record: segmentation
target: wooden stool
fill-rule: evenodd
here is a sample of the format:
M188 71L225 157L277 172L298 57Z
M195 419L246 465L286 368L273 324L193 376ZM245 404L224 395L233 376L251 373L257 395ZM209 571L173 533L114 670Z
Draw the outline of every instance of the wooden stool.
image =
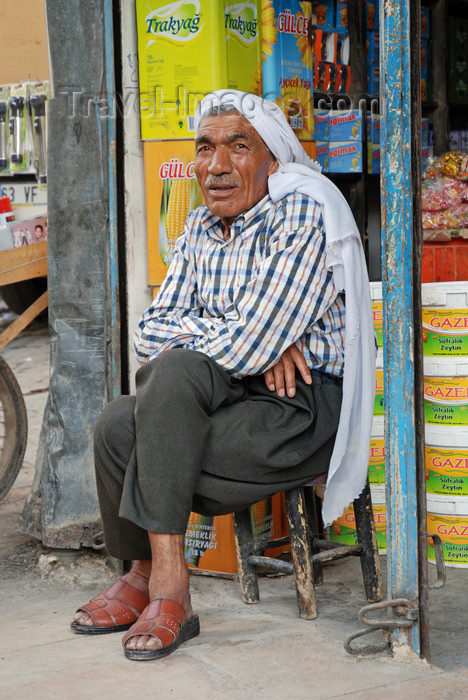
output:
M299 614L302 619L313 619L318 616L314 584L322 583L323 577L322 566L324 562L340 559L349 556L360 556L366 597L369 602L376 602L383 597L377 545L369 484L368 483L359 497L353 502L358 544L348 545L318 538L317 516L314 486L322 482L320 478L304 486L284 491L288 524L289 536L260 543L261 551L274 548L289 542L291 546L292 562L261 556L255 551L250 512L248 508L233 514L235 540L242 597L245 603L254 603L259 601L258 578L256 568L260 567L264 570L285 573L294 573Z

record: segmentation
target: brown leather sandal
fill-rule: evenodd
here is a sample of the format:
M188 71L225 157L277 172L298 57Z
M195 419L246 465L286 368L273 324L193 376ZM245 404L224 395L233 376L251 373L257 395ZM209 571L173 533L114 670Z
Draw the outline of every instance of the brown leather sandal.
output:
M197 636L200 632L199 617L195 615L187 621L183 607L175 601L170 599L156 599L150 602L137 621L123 638L122 642L126 658L139 661L157 659L167 656L177 649L181 644ZM162 645L161 649L141 650L126 649L126 642L131 638L137 636L148 636L158 638Z
M117 582L95 597L88 603L77 610L87 613L93 620L94 625L82 625L75 621L71 623L72 631L83 634L103 634L128 630L138 618L149 602L149 596L143 593L121 578Z

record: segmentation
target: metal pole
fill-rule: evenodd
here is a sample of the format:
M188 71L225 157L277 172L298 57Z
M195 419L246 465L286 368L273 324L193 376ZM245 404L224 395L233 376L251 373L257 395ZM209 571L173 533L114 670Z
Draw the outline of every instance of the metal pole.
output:
M105 87L106 103L108 107L107 120L108 165L109 219L109 296L108 303L110 323L109 328L108 386L109 400L119 396L121 387L120 342L120 321L118 249L116 160L116 111L115 78L113 20L113 0L104 0L103 40L106 82Z
M420 106L419 75L416 68L420 49L420 6L418 0L383 0L380 16L380 48L382 131L381 137L382 171L381 180L384 337L385 431L387 510L388 599L407 598L419 609L420 597L419 566L425 554L418 535L424 509L418 489L418 464L421 460L424 435L421 431L421 407L422 365L420 353L420 280L419 276L420 244L420 213L417 195L420 179ZM419 620L411 627L393 630L392 647L409 646L417 655L421 653ZM404 611L394 607L393 616L404 615Z

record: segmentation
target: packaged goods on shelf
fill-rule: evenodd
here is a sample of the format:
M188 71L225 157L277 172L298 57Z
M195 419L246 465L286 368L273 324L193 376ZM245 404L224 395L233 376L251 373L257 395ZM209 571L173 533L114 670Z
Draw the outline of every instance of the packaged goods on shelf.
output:
M367 92L372 98L379 99L380 81L380 69L379 65L368 64L367 79Z
M372 505L378 550L380 554L385 554L387 550L387 519L385 497L385 487L378 485L371 485L371 495ZM353 506L351 503L339 518L333 522L329 529L329 536L330 540L339 542L345 544L357 544L357 536L355 518Z
M380 36L379 31L366 31L366 41L367 57L370 62L375 65L379 64L380 57L379 52L379 38Z
M378 0L366 0L366 5L365 9L366 17L366 29L373 31L378 31L379 27L379 4Z
M380 174L380 164L381 152L379 144L375 144L368 142L367 145L367 172L370 174Z
M301 140L312 140L314 128L313 113L313 54L308 35L308 28L312 18L312 3L292 0L271 0L268 12L264 11L262 16L263 22L262 33L263 57L262 68L264 97L275 101L280 105L297 137Z
M467 359L468 355L468 286L463 282L450 282L445 284L437 283L422 285L422 316L423 338L423 357L440 357L445 358L454 357Z
M367 141L375 145L380 143L381 123L381 119L380 114L367 114Z
M451 130L450 133L450 140L449 151L468 151L468 130Z
M316 141L316 160L319 164L321 166L322 170L326 172L328 168L328 153L329 145L328 141Z
M320 29L327 30L332 30L335 26L335 4L334 0L321 0L319 4L312 4L312 24Z
M328 141L362 141L363 137L363 125L362 112L359 110L330 110L328 117Z
M314 114L315 128L316 128L315 137L317 141L361 141L363 138L363 125L362 112L359 110L316 110Z
M320 62L337 63L337 50L338 34L334 32L327 32L321 29L315 28L312 31L312 44L314 61Z
M336 0L336 8L335 27L335 31L347 33L348 29L347 6L347 0Z
M421 162L422 172L424 173L427 168L430 164L433 157L433 146L422 146L421 153Z
M372 423L369 454L369 466L368 470L369 476L369 483L372 485L385 485L385 463L384 416L374 416Z
M427 118L422 118L421 123L421 142L423 146L428 146L429 144L429 119Z
M49 90L49 81L38 81L28 80L10 85L0 86L0 174L4 175L25 174L35 174L40 186L46 186L46 166L47 162L46 147L47 142L46 113Z
M430 26L430 12L429 7L425 6L421 6L421 38L429 38Z
M428 85L429 47L429 43L428 39L421 39L421 100L425 102L428 98Z
M337 173L362 172L363 148L361 141L334 142L330 141L328 151L328 173Z
M314 110L314 136L317 142L325 141L328 140L328 122L329 110L318 110Z
M456 237L468 238L468 153L454 151L445 154L427 167L423 177L422 190L422 215L424 240L441 241L450 240Z
M161 0L136 0L142 140L159 139L190 138L194 136L194 115L200 99L213 90L227 87L259 94L261 87L261 63L260 0L253 0L248 3L219 2L215 0L206 0L201 4L185 1L176 4Z
M383 350L379 349L377 353L376 364L376 373L375 394L373 415L383 417L384 415L384 373Z

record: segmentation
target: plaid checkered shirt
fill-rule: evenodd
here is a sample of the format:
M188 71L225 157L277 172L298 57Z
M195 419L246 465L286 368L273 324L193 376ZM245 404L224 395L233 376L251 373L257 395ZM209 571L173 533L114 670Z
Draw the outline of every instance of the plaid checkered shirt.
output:
M142 363L152 360L169 348L187 348L205 353L236 378L262 374L276 363L284 351L293 343L301 350L310 368L338 376L342 375L345 313L344 302L334 285L332 273L325 266L325 237L320 205L305 195L294 192L275 204L268 195L248 211L238 216L232 224L230 238L224 242L221 220L203 206L190 213L183 233L176 242L175 251L168 273L152 305L143 313L134 335L137 358Z

